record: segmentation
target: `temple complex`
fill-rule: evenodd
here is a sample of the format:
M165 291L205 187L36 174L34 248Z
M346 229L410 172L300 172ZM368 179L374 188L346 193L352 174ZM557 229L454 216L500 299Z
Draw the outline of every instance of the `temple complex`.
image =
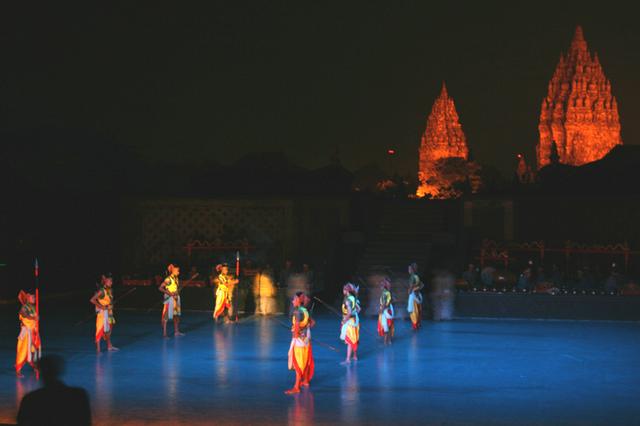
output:
M445 83L443 83L441 93L434 103L428 117L425 131L422 136L419 151L419 161L418 176L419 184L416 195L420 197L429 196L433 198L449 198L451 194L450 187L456 182L466 179L464 167L467 163L469 153L465 137L453 99L448 94Z
M549 164L551 155L557 155L559 163L577 166L600 159L616 146L622 144L620 123L617 102L611 91L611 85L604 73L597 54L592 55L584 38L582 28L577 26L568 54L562 54L548 88L548 93L542 104L539 126L539 140L536 150L538 169ZM557 145L552 149L553 141ZM557 154L553 152L557 147Z

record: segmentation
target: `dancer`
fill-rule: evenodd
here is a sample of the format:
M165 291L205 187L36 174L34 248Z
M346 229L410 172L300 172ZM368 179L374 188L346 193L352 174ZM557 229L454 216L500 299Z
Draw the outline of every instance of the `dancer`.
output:
M308 387L313 376L314 372L314 362L312 350L310 328L314 326L315 322L311 317L304 305L308 304L308 298L303 292L297 292L292 301L293 308L292 315L292 338L288 354L288 366L289 370L294 370L296 375L294 386L290 389L285 391L285 394L294 394L300 392L300 387Z
M99 289L89 301L95 306L96 314L96 329L95 336L96 352L101 352L100 346L102 338L107 342L107 351L117 351L118 349L111 344L111 336L113 328L116 322L113 313L113 300L112 288L113 280L111 275L102 275Z
M342 363L345 365L350 363L352 359L356 362L358 359L357 354L360 328L359 321L360 304L357 298L359 288L351 283L347 283L343 288L343 295L342 312L343 316L341 326L341 330L340 339L344 341L347 346L346 360Z
M392 296L390 291L391 283L388 277L385 277L381 282L382 291L379 302L378 331L379 335L384 338L384 345L390 345L394 334L394 311L392 303Z
M36 299L34 294L27 293L21 290L18 296L18 300L22 306L19 312L19 318L21 325L20 333L17 340L16 359L15 368L17 377L24 377L20 370L26 362L34 369L37 378L39 378L39 368L38 363L41 356L41 343L38 328L39 319L35 307Z
M407 311L409 314L412 325L412 330L417 330L421 327L423 297L420 291L424 286L418 277L417 283L415 280L410 284Z
M217 321L220 316L224 313L225 309L227 310L227 316L224 323L231 322L233 294L233 288L239 281L238 279L229 273L229 268L227 263L216 265L216 270L219 274L214 281L217 285L216 292L215 306L213 314L213 318Z
M162 314L163 337L167 338L167 333L166 329L168 320L173 320L174 326L174 336L184 336L184 333L180 333L179 326L181 311L180 287L178 277L180 273L180 268L172 264L167 267L169 275L160 286L159 289L164 295L164 300Z
M421 282L421 280L418 274L418 267L417 263L413 262L408 266L409 282L409 291L412 291L413 288Z

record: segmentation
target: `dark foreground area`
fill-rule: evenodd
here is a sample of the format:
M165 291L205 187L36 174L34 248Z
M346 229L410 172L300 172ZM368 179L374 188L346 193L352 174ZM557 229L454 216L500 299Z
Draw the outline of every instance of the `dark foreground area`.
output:
M60 313L43 321L42 329L45 352L62 354L68 362L65 382L86 388L90 394L95 424L438 424L639 424L640 408L637 402L640 391L640 322L616 322L509 320L462 320L425 324L422 330L413 334L407 322L398 322L395 344L385 349L375 335L375 320L364 318L359 362L348 367L340 366L345 350L338 338L339 318L326 314L317 316L317 325L313 332L316 375L309 389L294 397L282 394L292 384L293 374L287 370L286 358L290 337L281 317L248 317L233 325L214 325L208 312L184 312L184 337L161 339L158 312L126 311L116 311L117 321L113 340L120 352L95 354L92 341L93 318L76 325L87 311ZM29 367L25 367L26 378L17 381L12 368L18 326L13 307L2 306L0 336L0 423L13 423L20 396L38 386Z

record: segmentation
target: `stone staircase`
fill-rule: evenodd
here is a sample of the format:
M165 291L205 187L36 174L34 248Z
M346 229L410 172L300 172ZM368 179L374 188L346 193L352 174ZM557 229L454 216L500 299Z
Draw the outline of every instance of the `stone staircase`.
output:
M386 272L405 273L408 264L414 261L421 267L426 266L432 245L444 242L452 238L445 230L445 210L436 205L431 206L423 202L392 202L383 206L376 232L370 239L358 264L357 273L361 278L376 272Z
M377 300L379 296L379 281L385 276L390 276L392 283L392 290L395 301L396 316L402 317L407 316L405 312L408 282L407 266L412 262L418 263L420 270L425 271L428 266L432 248L436 246L453 244L454 237L445 231L445 218L446 210L441 204L418 201L402 202L395 201L383 206L378 223L377 229L370 238L358 263L357 272L360 282L364 284L362 300L366 302L366 315L377 315Z

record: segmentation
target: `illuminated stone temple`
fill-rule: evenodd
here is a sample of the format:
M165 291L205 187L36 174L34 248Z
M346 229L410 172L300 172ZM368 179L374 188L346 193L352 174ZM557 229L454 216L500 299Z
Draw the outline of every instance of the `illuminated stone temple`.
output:
M567 55L562 54L548 88L548 93L542 104L539 126L539 140L536 150L538 168L548 165L552 155L556 155L552 146L556 142L558 159L560 163L577 166L601 159L614 147L622 143L618 108L616 99L612 94L610 81L605 76L597 54L592 55L588 48L581 27L577 27Z
M420 197L429 196L433 198L452 198L460 195L459 186L468 180L470 169L475 169L474 164L468 161L469 153L466 140L453 99L449 95L446 87L443 82L441 93L434 103L427 120L425 132L422 136L419 151L419 159L418 176L419 184L416 195ZM472 179L474 183L478 179Z

